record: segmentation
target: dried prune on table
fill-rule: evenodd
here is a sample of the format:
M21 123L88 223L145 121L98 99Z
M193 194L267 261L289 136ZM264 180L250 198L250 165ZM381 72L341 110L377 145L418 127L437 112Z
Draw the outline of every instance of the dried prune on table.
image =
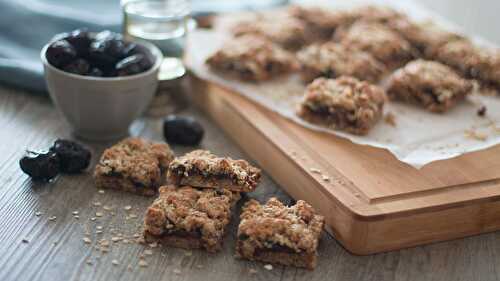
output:
M77 58L77 53L75 49L68 41L64 40L59 40L52 43L48 48L46 52L46 57L49 63L56 67L60 68L68 64L73 61Z
M91 157L91 152L86 148L80 144L76 142L69 140L61 139L57 139L49 151L56 153L59 158L59 163L60 171L64 173L76 173L80 172L88 167L90 163Z
M102 77L104 76L104 72L98 68L96 67L92 68L91 68L87 75L90 76L98 77Z
M196 145L200 143L204 135L204 130L200 123L191 117L185 117L172 115L168 115L164 120L163 125L163 132L164 136L168 143L178 144L183 145Z
M82 59L76 59L76 60L68 64L61 69L67 72L81 75L85 75L89 72L90 66L90 65L86 60Z
M152 64L149 59L145 56L141 54L137 54L125 58L117 63L115 67L118 76L124 76L136 74L143 72L151 68Z
M39 153L30 151L27 151L27 154L21 158L19 163L21 168L23 172L29 175L33 180L38 181L49 181L57 176L59 172L59 158L55 152L50 151L45 153L43 152Z

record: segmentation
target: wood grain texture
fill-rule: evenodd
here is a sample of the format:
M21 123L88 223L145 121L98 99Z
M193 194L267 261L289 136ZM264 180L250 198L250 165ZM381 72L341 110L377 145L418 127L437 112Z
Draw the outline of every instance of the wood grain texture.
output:
M238 260L233 257L235 244L234 237L238 220L235 212L222 252L214 255L199 251L187 252L183 250L170 248L153 248L153 256L145 256L149 265L146 269L138 267L139 256L149 247L135 244L112 243L110 253L102 254L82 241L86 227L91 229L93 244L97 236L111 237L110 230L115 229L122 233L134 234L140 226L143 212L152 199L108 190L101 195L94 186L89 173L73 176L62 176L50 184L34 184L19 170L18 161L25 149L47 148L57 137L71 137L68 128L47 99L35 97L10 89L0 88L0 209L0 280L48 280L52 281L73 280L217 280L223 281L236 280L347 280L500 280L500 233L493 233L454 241L364 257L350 255L330 236L324 233L320 245L320 256L318 268L312 271L277 266L271 271L265 270L261 264ZM248 158L224 133L202 114L193 108L186 108L180 114L195 115L202 123L208 132L201 146L219 154ZM132 133L152 139L161 140L161 120L143 118L134 124ZM272 196L277 196L286 202L292 200L266 175L259 189L248 196L263 201ZM93 161L108 144L86 142L94 152ZM126 220L125 205L133 206L131 213L137 214L138 218ZM95 201L113 208L114 216L94 205ZM193 148L175 147L176 153L182 154ZM90 220L99 211L105 215L95 221ZM105 234L95 234L96 226L102 226ZM78 211L80 219L73 218L72 211ZM48 221L49 216L57 216L55 221ZM255 269L258 273L250 274L249 269ZM38 211L43 212L38 218L34 213ZM115 258L120 265L111 265ZM92 265L85 264L88 259L92 261ZM131 271L127 270L128 265L133 266Z
M347 140L311 130L292 122L220 85L192 77L192 84L196 90L190 91L193 100L202 108L294 198L308 200L326 219L329 229L347 249L356 254L369 254L472 235L500 229L500 145L484 150L466 154L459 157L432 163L418 170L398 160L386 150L354 144Z

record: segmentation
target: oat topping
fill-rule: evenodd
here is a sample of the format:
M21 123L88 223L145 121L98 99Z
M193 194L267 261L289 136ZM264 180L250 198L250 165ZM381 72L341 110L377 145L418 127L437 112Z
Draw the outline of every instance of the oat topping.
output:
M256 81L268 80L282 74L290 72L296 69L297 65L294 56L269 40L263 37L249 34L240 36L232 39L224 44L220 50L207 59L207 63L215 70L231 74L243 80Z
M319 77L335 78L343 75L356 77L361 80L366 80L372 82L377 82L385 71L385 67L372 56L366 52L350 48L340 44L332 42L327 43L312 45L299 52L297 56L302 68L301 73L305 81L309 82Z
M297 5L293 5L288 9L288 13L292 16L302 21L306 24L306 29L308 33L312 35L313 39L320 40L329 40L337 28L342 25L350 25L354 20L354 16L349 11L335 10L329 10L323 7L315 6L306 7Z
M379 87L369 83L360 81L352 77L342 76L337 79L331 79L319 78L315 80L307 87L305 96L298 111L299 116L311 122L320 124L358 134L366 134L371 127L381 118L383 108L386 98L384 91Z
M224 189L198 189L187 186L180 187L168 186L164 186L159 189L160 195L146 211L144 231L155 236L182 235L199 235L204 247L211 252L219 249L226 225L229 223L231 205L239 199L239 194L233 193Z
M409 63L404 67L393 73L389 79L387 92L390 98L419 104L427 109L434 112L443 112L454 106L456 102L463 99L472 89L472 83L462 78L452 69L440 63L431 61L417 60Z
M295 50L300 48L307 42L306 29L305 24L301 21L285 14L274 13L272 14L256 14L254 18L238 22L233 28L232 31L235 36L238 36L250 34L264 37L281 46L286 49Z
M219 157L206 150L195 150L181 157L176 158L171 164L168 171L168 178L170 183L188 184L201 187L226 187L238 191L251 191L255 189L260 180L260 170L254 167L244 160L234 160L230 158L223 157Z
M94 176L98 187L105 188L119 188L131 191L140 191L144 189L156 189L162 182L162 175L174 157L174 156L167 143L154 143L138 138L128 138L105 150L100 160L95 169ZM116 186L121 183L124 186Z
M407 17L405 14L392 8L385 6L367 5L363 5L352 10L351 12L354 18L358 20L373 22L383 23L387 23L399 19L406 19Z
M415 51L407 41L397 33L388 27L375 22L368 22L360 21L353 24L352 26L338 30L335 34L335 39L339 41L345 46L361 50L369 53L381 62L390 68L401 65L410 60L414 57Z
M315 253L317 248L319 239L324 222L324 218L316 213L314 209L303 200L298 200L294 206L288 207L283 204L276 198L271 198L266 204L262 205L255 200L251 200L246 203L242 209L241 220L238 230L238 239L242 242L239 246L241 252L245 255L252 256L257 249L270 249L274 248L278 245L299 253L303 252L308 253Z

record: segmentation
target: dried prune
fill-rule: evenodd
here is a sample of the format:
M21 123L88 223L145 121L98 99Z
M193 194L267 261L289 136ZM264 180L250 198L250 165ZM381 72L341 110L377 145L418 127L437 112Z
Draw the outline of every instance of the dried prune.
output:
M82 59L76 59L76 60L63 67L62 70L66 71L67 72L81 75L85 75L89 72L90 66L90 65L86 60Z
M49 63L56 67L61 68L73 61L77 58L77 53L74 47L70 43L65 40L60 40L52 43L48 48L46 53L46 57Z
M93 68L92 67L88 73L88 76L100 77L104 76L104 72L98 68L96 67Z
M176 144L185 145L195 145L199 144L202 139L204 135L204 130L200 123L191 117L185 117L170 115L165 118L163 124L163 130L164 136L167 142Z
M144 55L140 54L136 54L125 58L117 63L115 67L118 76L124 76L136 74L143 72L151 68L152 64Z
M91 157L91 152L86 148L80 144L70 140L58 139L54 143L50 150L52 152L56 153L59 158L59 163L60 171L64 173L76 173L80 172L88 167L90 163Z
M53 39L54 41L63 39L70 43L75 49L79 57L85 56L88 54L88 50L92 41L92 39L87 29L78 29L73 31L56 35Z
M50 151L45 153L43 152L39 153L37 152L27 151L27 154L21 158L19 163L21 168L23 172L29 175L33 180L40 181L49 181L57 176L59 172L59 158L55 152Z

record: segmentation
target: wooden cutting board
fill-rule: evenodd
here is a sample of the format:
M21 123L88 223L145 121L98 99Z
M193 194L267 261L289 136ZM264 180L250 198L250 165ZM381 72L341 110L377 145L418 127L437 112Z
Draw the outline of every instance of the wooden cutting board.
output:
M191 76L193 90L189 91L195 103L209 114L225 131L235 141L294 198L306 200L326 217L328 231L352 253L363 255L392 250L433 242L452 239L500 229L500 146L468 154L452 159L432 163L419 170L397 160L391 153L383 149L354 144L344 139L302 127L218 85Z

